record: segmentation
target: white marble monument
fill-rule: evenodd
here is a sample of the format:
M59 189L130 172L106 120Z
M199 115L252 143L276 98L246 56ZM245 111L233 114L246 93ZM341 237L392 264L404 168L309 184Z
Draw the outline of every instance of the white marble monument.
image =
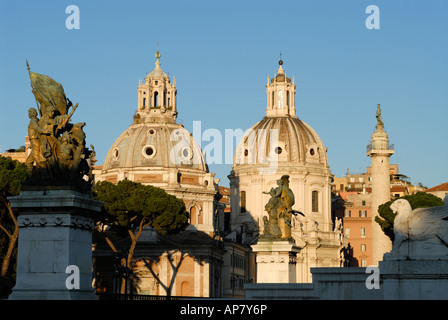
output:
M392 203L391 208L397 215L394 221L394 232L395 238L393 247L390 253L385 254L383 260L379 264L383 285L384 299L417 300L433 300L448 299L448 196L444 201L446 205L435 207L412 209L408 201L404 199L398 199Z
M444 199L445 205L436 207L412 209L408 201L404 199L398 199L391 204L392 211L397 214L394 221L394 232L395 238L393 247L391 253L385 256L394 260L448 260L448 197Z

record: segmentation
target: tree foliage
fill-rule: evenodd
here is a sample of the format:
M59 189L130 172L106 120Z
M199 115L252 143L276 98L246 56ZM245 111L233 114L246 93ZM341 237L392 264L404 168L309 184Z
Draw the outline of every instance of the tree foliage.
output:
M16 160L12 160L12 159L8 157L4 157L0 156L0 201L7 201L6 197L17 195L20 193L21 187L22 182L24 182L28 176L26 166L22 163Z
M104 202L104 210L99 220L100 223L108 227L108 231L104 232L105 240L114 252L118 252L110 236L111 233L119 237L126 234L130 237L131 243L126 257L122 259L121 264L126 270L130 270L135 249L139 238L143 231L147 226L152 227L162 234L172 234L177 233L185 229L188 225L189 215L182 200L165 192L163 189L126 180L122 180L115 184L105 181L96 183L94 194L94 199ZM121 288L121 294L125 293L125 281L122 281Z
M7 197L18 195L21 189L21 185L26 179L28 175L26 165L10 158L0 156L0 258L1 262L0 277L0 296L7 294L15 277L15 272L13 267L16 263L16 257L18 233L19 229L17 224L16 213L11 207Z
M407 195L387 202L379 206L378 211L379 216L375 217L375 221L380 225L384 233L394 242L394 232L393 225L396 214L392 211L390 207L393 202L398 199L406 199L410 203L412 210L419 208L426 207L432 207L444 205L444 202L438 197L428 193L422 192L418 192L412 195Z
M122 180L115 184L105 181L98 182L95 187L94 194L95 199L104 203L105 214L103 214L100 220L107 225L122 228L129 230L134 230L141 224L142 220L146 221L150 227L154 227L158 231L164 234L176 233L185 229L188 224L189 216L183 201L170 194L166 193L163 189L126 180Z

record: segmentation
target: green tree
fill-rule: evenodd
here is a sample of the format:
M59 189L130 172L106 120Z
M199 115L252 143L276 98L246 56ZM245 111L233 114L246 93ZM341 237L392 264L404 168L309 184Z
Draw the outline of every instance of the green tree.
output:
M15 274L14 270L10 267L16 253L17 243L19 232L17 221L16 212L11 206L8 197L18 195L21 189L21 185L26 179L28 175L26 165L10 158L0 156L0 256L2 260L0 272L0 291L4 291L1 288L9 292ZM5 292L0 292L0 295L5 295Z
M427 207L432 207L444 205L444 202L438 197L428 193L422 192L418 192L412 195L407 195L387 202L379 206L378 211L379 216L375 217L375 221L380 225L383 231L393 242L394 240L394 232L393 225L396 214L392 211L390 207L393 202L398 199L406 199L410 204L413 210L418 208Z
M131 243L127 257L123 263L124 266L130 269L136 245L141 234L146 227L152 227L162 234L172 234L177 233L183 230L188 226L189 214L186 209L183 201L170 194L166 193L163 189L126 180L122 180L115 184L106 181L102 181L97 183L93 192L95 199L104 203L104 209L103 213L99 219L100 225L107 227L107 231L103 232L106 241L114 252L118 252L113 242L114 235L121 235L126 234L130 237ZM121 292L124 293L125 287L124 281L121 287Z

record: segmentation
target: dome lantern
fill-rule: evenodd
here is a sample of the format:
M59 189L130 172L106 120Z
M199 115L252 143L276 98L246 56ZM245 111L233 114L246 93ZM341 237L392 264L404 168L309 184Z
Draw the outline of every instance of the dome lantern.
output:
M171 83L169 76L162 70L160 61L161 55L158 49L154 57L156 57L155 68L150 73L146 75L144 82L139 81L138 90L138 106L136 114L134 117L134 123L147 123L162 122L175 123L177 116L177 91L175 82L173 76L173 83Z
M270 82L268 77L268 82L266 86L267 100L266 116L269 117L286 116L296 117L295 102L295 90L294 77L292 81L287 77L285 71L282 66L284 62L281 58L278 63L279 67L276 75L272 78Z

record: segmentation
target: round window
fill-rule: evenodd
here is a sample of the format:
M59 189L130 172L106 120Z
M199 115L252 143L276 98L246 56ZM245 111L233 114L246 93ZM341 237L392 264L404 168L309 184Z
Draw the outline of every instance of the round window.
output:
M191 157L191 149L188 147L186 147L182 149L182 156L187 159L190 159Z
M276 147L275 150L276 155L277 154L281 154L282 152L282 148L280 147Z
M144 157L149 159L154 157L156 153L156 150L154 146L150 145L147 145L143 148L142 153L142 154Z
M117 160L119 156L119 152L118 148L115 148L112 153L113 159L116 160Z
M310 154L312 157L315 153L315 151L312 147L310 150Z
M146 148L145 151L146 155L151 156L152 156L153 152L154 154L154 149L150 147Z

